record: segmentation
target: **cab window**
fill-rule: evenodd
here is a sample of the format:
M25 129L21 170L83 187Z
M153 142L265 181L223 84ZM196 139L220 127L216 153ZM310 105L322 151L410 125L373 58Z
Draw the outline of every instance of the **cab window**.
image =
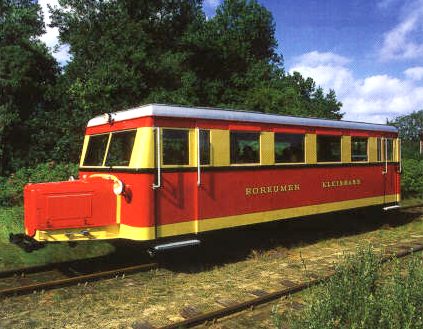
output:
M230 159L232 164L237 164L260 163L260 145L259 141L260 137L260 133L250 132L235 132L231 131L230 134Z
M317 135L317 162L341 162L341 136L335 136Z
M364 137L352 137L351 140L351 159L353 162L358 161L368 161L368 139Z
M189 137L188 130L170 129L163 129L162 137L163 143L163 165L189 165Z
M304 162L304 134L285 134L275 133L275 163L297 163Z
M107 166L127 166L129 165L133 147L135 139L136 131L126 131L122 132L115 132L111 134L111 138L107 156L105 164Z
M89 137L88 147L87 148L85 158L82 166L103 166L104 157L109 137L109 134L103 134L101 135L93 135Z

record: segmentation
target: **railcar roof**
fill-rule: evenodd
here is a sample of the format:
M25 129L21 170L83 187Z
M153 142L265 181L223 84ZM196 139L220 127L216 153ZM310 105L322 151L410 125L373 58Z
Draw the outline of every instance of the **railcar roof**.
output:
M155 116L164 117L187 118L213 120L235 121L246 122L263 123L287 125L322 127L328 128L349 129L388 132L396 133L398 131L396 127L386 125L347 121L287 116L244 111L215 108L188 107L172 105L152 104L142 106L122 111L111 113L112 119L116 122L144 117ZM108 123L108 115L102 115L91 119L88 123L88 127L96 126Z

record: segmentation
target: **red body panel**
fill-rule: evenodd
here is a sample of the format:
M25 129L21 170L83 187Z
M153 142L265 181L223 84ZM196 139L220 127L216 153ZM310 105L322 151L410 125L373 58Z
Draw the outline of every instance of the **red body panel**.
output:
M112 173L122 181L130 191L131 199L122 201L121 223L137 227L147 227L185 222L199 219L201 225L201 219L232 216L250 213L268 211L373 197L380 197L399 193L399 177L397 164L389 164L387 176L382 174L384 164L379 165L312 167L283 167L268 169L251 169L247 167L236 170L229 170L225 169L205 171L201 173L201 186L197 188L197 172L192 171L176 172L162 172L162 187L156 191L152 189L154 178L154 173ZM285 185L288 191L270 192L260 193L260 188L266 188ZM323 187L323 184L348 181L351 185ZM259 193L247 195L246 188L254 189L258 188ZM297 185L300 189L289 191L289 185ZM84 172L87 176L93 173Z
M24 192L25 220L25 226L27 229L27 234L31 236L35 234L35 230L52 230L66 228L75 228L92 227L110 225L116 223L116 197L113 192L113 180L95 179L51 183L33 184L26 185Z

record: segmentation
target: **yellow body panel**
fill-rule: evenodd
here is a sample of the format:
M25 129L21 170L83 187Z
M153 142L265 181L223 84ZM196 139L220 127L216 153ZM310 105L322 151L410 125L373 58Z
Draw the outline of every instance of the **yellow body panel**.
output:
M316 134L306 134L305 137L305 160L307 164L316 164L317 162L317 151L316 149L317 145L317 141Z
M275 164L274 138L274 133L272 132L262 132L260 138L260 164L263 165L271 165Z
M344 163L350 163L351 161L351 136L342 136L341 143L341 161Z
M230 155L229 134L229 130L223 130L211 129L210 132L211 147L212 149L211 154L213 166L230 166Z

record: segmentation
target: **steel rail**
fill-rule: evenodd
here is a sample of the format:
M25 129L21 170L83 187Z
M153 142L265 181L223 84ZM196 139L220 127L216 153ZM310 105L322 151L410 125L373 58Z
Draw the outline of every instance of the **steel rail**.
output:
M219 319L245 310L254 308L256 306L274 301L282 297L291 295L322 283L331 278L335 274L329 274L320 278L314 279L304 283L301 283L292 287L286 288L255 298L214 311L208 313L204 313L179 322L173 323L159 328L161 329L169 329L188 328L209 323L213 323ZM403 247L405 250L394 253L387 254L381 258L381 262L384 263L396 258L402 258L416 252L423 251L423 242L410 242L410 247ZM391 248L396 248L394 244Z
M35 292L33 291L48 290L69 286L81 283L97 281L101 279L105 279L129 273L151 270L152 269L157 268L158 264L156 263L151 263L149 264L144 264L121 268L78 276L62 279L39 283L37 283L16 287L0 290L0 297L24 295L27 294Z

